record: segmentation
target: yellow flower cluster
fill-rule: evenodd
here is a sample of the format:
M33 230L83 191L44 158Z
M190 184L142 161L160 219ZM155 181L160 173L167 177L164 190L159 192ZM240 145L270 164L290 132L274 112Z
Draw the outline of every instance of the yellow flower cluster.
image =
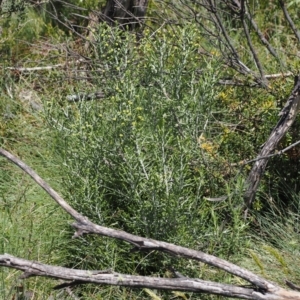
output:
M214 155L215 154L217 149L217 145L216 145L210 141L206 140L206 138L202 135L200 135L197 140L200 148L210 155Z

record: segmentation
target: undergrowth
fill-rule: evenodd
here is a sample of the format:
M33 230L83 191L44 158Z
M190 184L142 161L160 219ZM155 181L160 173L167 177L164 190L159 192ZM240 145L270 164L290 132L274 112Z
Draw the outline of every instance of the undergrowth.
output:
M35 11L31 10L17 19L4 22L4 32L1 43L0 145L21 158L62 194L73 207L96 223L146 237L166 241L206 252L234 262L282 284L284 277L297 282L299 214L298 173L294 160L300 158L288 154L271 160L248 221L243 220L243 201L244 181L251 165L241 167L244 161L255 157L278 119L277 115L290 92L293 80L288 78L273 81L268 90L219 85L219 80L233 71L224 68L220 51L211 47L197 24L166 28L146 29L138 43L133 35L102 24L93 32L96 43L88 52L91 63L83 66L70 59L67 66L40 71L18 72L7 68L18 62L33 68L38 60L43 66L65 63L66 48L82 49L77 40ZM4 159L0 157L0 252L47 263L86 269L113 269L117 272L142 275L170 277L169 266L187 276L228 283L245 284L234 277L199 263L155 252L136 253L125 243L102 237L88 236L75 240L66 216L32 180ZM54 282L37 277L24 282L18 280L19 272L1 269L0 278L0 295L4 300L34 292L34 299L49 299L50 294L58 299L73 298L64 292L52 292ZM200 299L199 295L130 289L119 287L85 285L73 291L83 299L167 299L171 297L186 299ZM262 50L260 54L271 73L287 64L294 72L299 64L293 59L297 48L292 47L281 63L273 60ZM89 101L83 96L79 102L68 102L68 95L97 92L101 91L105 98ZM279 147L284 147L298 138L297 123ZM278 35L271 36L282 55L286 39ZM274 21L267 13L259 22L268 26ZM280 165L291 165L283 172L275 172ZM210 55L202 56L201 48L211 49ZM201 295L201 299L216 299L221 297ZM235 29L237 41L241 39L238 25ZM272 5L272 10L278 19L278 11ZM281 22L277 20L276 30L280 30ZM222 196L223 201L209 201ZM21 35L28 41L20 42ZM249 53L244 53L245 58L250 59ZM87 5L95 6L94 0Z

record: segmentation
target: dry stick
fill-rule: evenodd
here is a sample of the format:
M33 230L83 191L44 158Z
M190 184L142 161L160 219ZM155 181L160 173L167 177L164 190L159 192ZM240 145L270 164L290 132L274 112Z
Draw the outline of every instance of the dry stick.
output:
M286 7L285 1L281 0L279 0L279 3L283 11L285 17L295 35L298 40L299 44L300 42L300 34L296 27L287 10Z
M97 99L102 99L106 97L104 93L100 91L97 91L97 92L89 94L81 93L80 94L68 95L66 96L66 100L70 102L76 102L84 100L87 101Z
M242 278L263 290L273 292L280 289L277 285L249 271L227 261L205 253L176 245L152 239L145 238L128 233L124 231L104 227L93 223L76 211L55 191L38 175L27 165L16 157L4 149L0 148L0 154L14 163L18 166L34 179L36 183L40 185L62 208L74 218L77 222L71 225L77 230L73 237L81 236L83 234L90 234L92 233L122 240L134 245L139 250L156 250L166 252L176 256L179 256L203 262L226 271L227 272Z
M260 152L258 156L259 160L257 160L253 166L249 175L246 181L246 191L244 196L245 203L248 209L252 204L255 198L255 195L261 179L268 162L270 153L274 151L277 145L282 138L294 122L299 108L300 96L300 81L299 77L295 77L295 85L289 98L285 106L282 110L280 114L281 117L279 121L272 131L269 137L264 146ZM267 158L259 159L263 157ZM247 210L246 213L247 216Z
M272 56L279 60L280 59L278 55L275 50L266 39L251 15L246 11L245 15L249 21L250 21L252 26L256 32L262 43L263 44L264 44Z
M256 31L263 44L265 44L270 53L278 59L278 56L273 48L263 36L257 25L253 19L250 15L246 10L246 6L244 12L243 11L244 4L242 0L242 6L238 0L234 1L236 5L241 13L241 18L243 25L248 45L252 54L258 69L260 73L260 78L253 73L253 71L243 64L239 58L238 54L236 50L233 46L231 42L228 34L222 23L214 3L210 0L209 3L210 7L205 9L211 11L215 18L215 23L219 28L224 38L227 45L232 53L234 58L230 65L236 69L244 75L248 74L252 74L255 78L259 86L266 88L267 86L266 81L266 77L264 76L263 69L251 40L249 32L248 27L244 19L244 14L252 25ZM224 84L228 84L227 82Z
M263 86L267 87L267 80L266 80L262 65L261 64L255 49L252 43L250 35L249 30L244 17L245 15L245 5L244 0L242 0L241 5L241 19L246 37L247 42L253 57L257 67L260 73L261 77L261 82Z
M271 55L275 57L277 59L279 59L278 55L275 50L266 39L256 23L253 18L248 11L246 5L244 13L246 17L251 23L252 26L256 32L262 43L263 44L266 46ZM240 11L241 9L241 4L238 0L234 0L234 2L239 9Z
M207 293L237 298L248 299L274 300L285 299L300 299L300 293L292 291L287 291L281 290L276 298L272 293L263 293L256 289L236 286L191 278L166 278L156 277L138 276L123 274L112 272L71 269L62 267L48 265L19 258L6 254L0 256L0 266L8 267L24 271L20 278L23 279L32 276L41 276L73 281L60 286L73 286L88 283L111 285L124 286L135 288L149 288L175 291L173 290L202 293ZM281 298L282 293L288 294L289 298Z
M233 68L242 74L246 75L251 74L255 79L261 87L265 88L267 87L264 76L262 74L262 68L257 65L261 75L260 77L258 76L240 60L237 50L234 47L230 40L229 34L228 34L220 17L217 9L215 5L212 0L208 0L209 6L209 8L207 8L208 12L212 14L215 19L214 22L221 32L221 33L225 40L225 44L227 48L228 47L230 52L233 57L229 57L229 62L228 64ZM252 54L255 53L254 47L250 48ZM220 41L222 41L221 36L220 37ZM248 44L249 46L249 42L247 38Z
M65 67L70 64L80 64L86 62L82 59L77 59L79 60L74 61L57 64L48 66L36 67L6 67L5 69L18 71L21 72L29 72L36 71L51 70L55 68L64 67Z
M40 67L27 67L29 68L21 67L7 67L6 69L10 70L14 70L22 72L41 71L39 70L51 70L55 68L62 67L63 67L67 64L56 64L56 65Z
M288 77L294 75L292 72L285 72L287 73L284 73L270 74L264 76L268 79L274 79L282 77Z
M192 278L167 278L155 277L137 276L117 273L109 271L97 271L70 269L56 266L52 266L19 258L6 254L0 256L0 266L4 266L24 271L20 278L23 279L32 276L41 276L73 281L69 283L61 285L66 287L89 283L111 285L132 287L133 288L139 288L143 287L148 288L166 290L173 290L201 293L206 293L225 296L226 297L256 300L300 300L300 292L289 291L279 288L275 293L265 292L258 289L248 288L219 283Z
M209 12L207 13L212 14L212 18L211 20L214 24L216 28L220 30L225 40L224 44L228 49L229 47L229 52L232 54L233 58L232 66L234 67L238 67L238 71L244 74L245 75L250 73L250 69L245 66L245 65L241 63L238 53L231 42L229 35L226 30L221 20L216 7L214 1L210 0L208 0L208 5L204 8ZM221 36L217 36L220 38L219 41L222 42Z
M252 160L246 161L245 161L241 164L231 164L231 166L242 165L240 166L245 166L247 164L258 161L263 159L270 158L272 157L281 155L294 147L299 144L300 144L300 141L297 141L289 146L273 154L268 155L263 157L258 157Z
M261 87L260 83L255 82L253 83L245 83L241 81L235 80L225 79L227 80L222 79L218 81L218 84L223 85L243 86L254 87ZM288 73L283 73L271 74L265 75L265 78L270 80L279 78L283 78L295 75L291 72L286 72Z
M216 23L221 31L226 41L226 42L230 49L235 59L239 62L240 60L239 56L236 50L232 44L230 40L230 38L220 18L216 7L212 0L211 0L207 2L211 3L210 4L210 8L209 8L211 11L216 20Z

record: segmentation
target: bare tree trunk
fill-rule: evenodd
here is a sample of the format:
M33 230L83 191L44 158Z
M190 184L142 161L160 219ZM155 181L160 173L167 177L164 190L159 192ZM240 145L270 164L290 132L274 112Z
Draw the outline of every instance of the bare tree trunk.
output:
M119 26L124 30L134 31L141 27L144 23L148 5L148 0L107 0L106 5L102 13L94 11L89 14L89 21L88 28L89 32L88 36L88 40L85 45L85 50L87 50L90 44L93 43L94 39L93 31L99 23L100 21L104 21L113 26Z
M147 9L148 4L148 0L108 0L105 8L103 12L103 19L112 25L117 24L115 25L120 25L123 29L127 29L131 30L135 29L143 24L145 17Z

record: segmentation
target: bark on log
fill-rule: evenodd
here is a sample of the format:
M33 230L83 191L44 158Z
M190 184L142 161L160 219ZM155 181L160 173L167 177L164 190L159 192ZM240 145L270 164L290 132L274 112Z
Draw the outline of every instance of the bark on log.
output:
M300 79L297 75L295 78L295 84L291 94L287 101L287 103L279 114L281 117L277 124L272 131L269 137L256 159L257 159L252 168L246 181L246 191L244 195L244 200L247 208L250 208L255 198L256 192L258 188L260 182L263 175L269 159L268 156L275 150L277 145L283 137L287 132L294 122L299 109L300 97ZM264 156L266 158L259 159Z

